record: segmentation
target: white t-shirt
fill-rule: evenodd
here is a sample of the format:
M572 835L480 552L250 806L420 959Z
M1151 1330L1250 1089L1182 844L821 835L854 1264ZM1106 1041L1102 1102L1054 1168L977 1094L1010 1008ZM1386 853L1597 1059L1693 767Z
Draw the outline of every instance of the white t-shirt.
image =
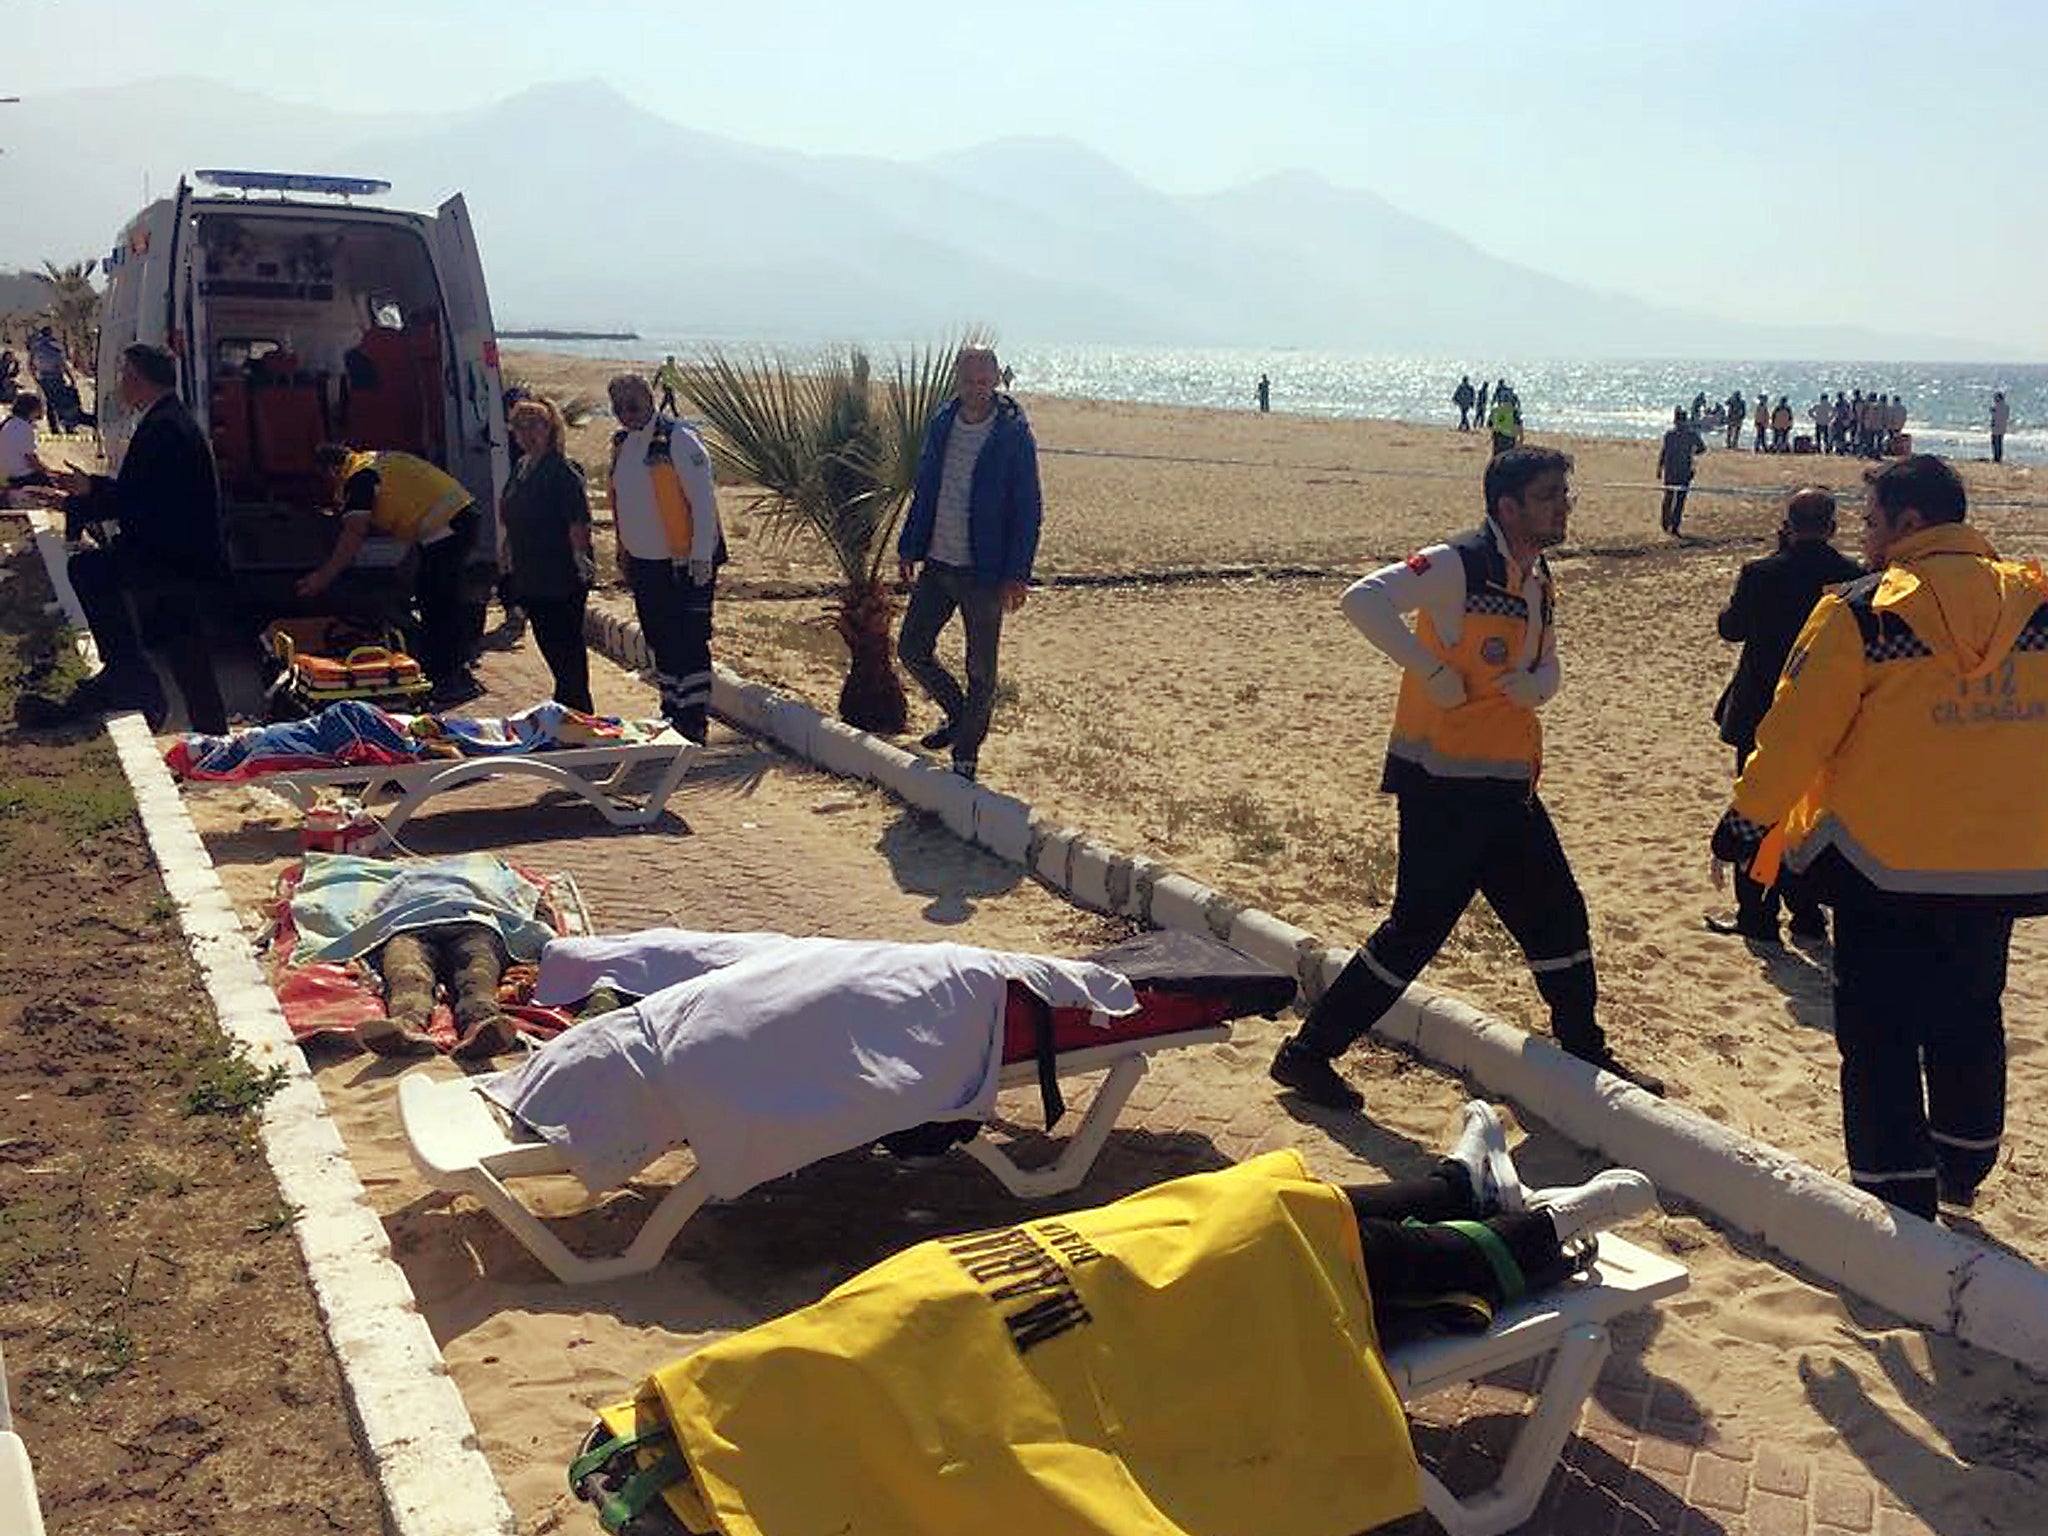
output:
M974 469L996 417L993 412L981 422L972 425L956 414L946 445L928 559L934 562L967 568L973 564L969 517L969 503Z
M37 434L34 422L27 417L8 415L0 426L0 484L31 474L33 467L31 461L37 445Z

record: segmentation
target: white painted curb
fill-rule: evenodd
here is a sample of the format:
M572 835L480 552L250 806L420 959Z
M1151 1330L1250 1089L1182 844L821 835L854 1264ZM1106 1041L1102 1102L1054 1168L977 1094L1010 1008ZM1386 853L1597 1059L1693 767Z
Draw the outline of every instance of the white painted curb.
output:
M266 1103L259 1126L265 1153L285 1202L296 1214L294 1229L396 1536L510 1536L517 1528L506 1498L480 1448L472 1420L326 1111L324 1102L143 718L130 712L110 719L107 728L132 788L149 842L221 1026L258 1068L282 1067L287 1085ZM62 545L43 514L30 513L40 553L73 625L84 634L84 619L66 575Z
M1549 1042L1490 1020L1462 1001L1414 984L1374 1031L1518 1104L1580 1143L1648 1174L1661 1188L1695 1203L1734 1229L1757 1236L1796 1264L1919 1325L1938 1330L2048 1372L2048 1273L2006 1252L1903 1213L1782 1151L1647 1094L1570 1057ZM1047 823L1014 798L962 781L937 764L820 717L815 710L769 693L779 708L761 708L761 689L721 666L714 668L714 711L837 773L874 781L918 809L932 811L961 837L1023 867L1082 904L1159 926L1211 934L1297 978L1309 998L1320 996L1352 953L1140 856L1124 855L1079 831Z

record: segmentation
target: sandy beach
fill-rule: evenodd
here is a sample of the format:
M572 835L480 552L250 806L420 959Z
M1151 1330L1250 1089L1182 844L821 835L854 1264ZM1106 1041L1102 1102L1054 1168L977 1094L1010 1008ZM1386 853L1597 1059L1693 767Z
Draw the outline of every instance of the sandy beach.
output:
M1339 944L1362 941L1391 897L1394 804L1376 788L1396 687L1395 671L1343 621L1335 598L1354 576L1478 521L1486 438L1404 425L1045 400L1024 395L1041 448L1047 512L1037 574L1049 584L1004 631L1005 697L983 757L986 778L1045 812L1128 850L1144 850ZM1733 906L1710 882L1706 839L1727 800L1734 764L1709 717L1737 653L1713 628L1740 562L1768 552L1786 495L1800 483L1829 485L1844 501L1842 545L1854 554L1863 461L1714 450L1703 457L1682 543L1658 532L1654 444L1545 438L1539 401L1528 402L1533 437L1574 454L1577 501L1568 542L1554 554L1565 689L1547 710L1543 792L1592 909L1606 1026L1625 1053L1664 1072L1681 1102L1837 1173L1843 1165L1824 952L1758 950L1704 931L1702 913ZM725 578L718 656L741 673L831 704L841 653L815 602L750 599L749 586L829 576L805 550L766 549L743 489L726 498L737 555ZM1985 1236L2048 1261L2048 1219L2026 1192L2048 1169L2048 1136L2027 1106L2048 1101L2048 935L2020 925L2007 995L2012 1105L2006 1152L1974 1215ZM1505 930L1475 911L1425 978L1525 1027L1542 1028L1543 1010ZM2030 468L1963 462L1976 522L2009 557L2048 556L2048 477ZM607 368L524 353L507 366L549 390L600 392ZM586 427L583 458L602 471L602 438Z
M1177 868L1341 944L1363 940L1391 896L1393 805L1376 790L1394 673L1341 619L1335 597L1354 575L1476 521L1483 439L1416 427L1030 400L1048 505L1037 592L1004 634L1006 687L982 776L1049 815ZM1823 952L1764 952L1704 932L1700 916L1729 902L1708 883L1706 837L1726 799L1731 761L1708 716L1734 657L1712 628L1738 562L1767 549L1781 500L1705 492L1786 489L1803 476L1851 489L1857 463L1709 453L1681 545L1657 533L1649 444L1577 441L1579 505L1557 567L1565 690L1547 712L1546 797L1591 904L1607 1026L1620 1049L1666 1075L1675 1100L1838 1172L1842 1159ZM862 1154L833 1160L699 1216L654 1275L576 1292L558 1286L471 1203L430 1195L410 1168L397 1133L390 1064L325 1056L319 1079L526 1532L595 1529L560 1489L562 1466L591 1409L680 1351L803 1302L904 1242L1013 1218L1017 1208L965 1160L914 1172ZM1879 1499L1860 1530L2019 1533L2038 1528L2034 1469L2048 1451L2048 1390L2029 1374L1799 1276L1677 1203L1628 1234L1690 1265L1691 1291L1628 1328L1598 1398L1615 1423L1688 1425L1696 1443L1764 1464L1874 1479ZM1080 952L1116 930L879 795L793 764L722 730L678 802L694 835L589 837L544 825L521 793L420 819L407 838L422 853L494 846L543 867L578 860L600 929L673 922ZM1249 1020L1231 1043L1166 1063L1140 1092L1141 1128L1118 1135L1077 1205L1273 1146L1296 1145L1326 1177L1355 1180L1414 1171L1454 1132L1463 1085L1397 1050L1366 1043L1347 1065L1368 1096L1364 1121L1284 1108L1263 1072L1289 1021ZM717 655L727 666L831 706L840 651L824 620L824 563L775 539L738 488L722 503L735 558L722 579ZM2026 1193L2048 1158L2040 1121L2048 959L2037 927L2021 928L2008 996L2014 1114L2006 1154L1973 1219L1986 1239L2048 1258L2048 1220ZM291 820L253 791L192 800L232 896L251 914L294 843ZM1425 979L1531 1030L1543 1016L1517 951L1489 914L1474 912ZM594 1205L566 1180L547 1197L575 1244L616 1243L672 1168L656 1167L634 1194ZM1594 1162L1541 1123L1521 1124L1519 1156L1533 1183L1581 1178ZM555 395L600 391L608 366L520 353L507 371ZM490 702L518 708L546 676L529 647L487 661ZM2048 507L1979 518L2009 553L2048 554ZM2042 499L2027 469L1964 465L1974 498ZM593 664L599 709L648 713L653 693L609 664ZM601 477L607 417L578 430L571 450ZM1766 1527L1696 1510L1684 1528L1735 1536ZM1032 1099L1005 1098L1004 1121L1035 1125Z

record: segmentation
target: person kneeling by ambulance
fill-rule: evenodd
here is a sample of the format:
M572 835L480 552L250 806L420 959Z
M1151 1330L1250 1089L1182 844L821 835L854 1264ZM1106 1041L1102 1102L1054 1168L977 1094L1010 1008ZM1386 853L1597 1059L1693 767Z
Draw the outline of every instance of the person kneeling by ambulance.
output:
M421 624L421 665L434 686L433 707L448 708L473 700L484 691L469 667L482 637L485 604L469 595L467 571L482 523L467 487L434 465L414 455L393 451L362 451L332 443L316 450L315 467L327 480L329 497L341 519L341 529L329 558L295 585L300 598L315 598L346 571L372 531L420 547L416 588Z

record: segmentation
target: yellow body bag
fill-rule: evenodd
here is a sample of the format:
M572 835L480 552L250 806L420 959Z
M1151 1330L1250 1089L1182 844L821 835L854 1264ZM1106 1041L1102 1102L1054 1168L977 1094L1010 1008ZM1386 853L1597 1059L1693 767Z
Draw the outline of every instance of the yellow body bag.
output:
M1355 1217L1341 1190L1308 1176L1297 1153L1276 1151L1225 1171L1179 1179L1103 1207L916 1246L865 1271L809 1307L710 1345L652 1375L634 1399L602 1411L611 1432L628 1436L667 1422L688 1466L688 1478L663 1490L670 1507L691 1529L750 1536L1349 1536L1419 1509L1418 1473L1405 1418L1379 1355Z

